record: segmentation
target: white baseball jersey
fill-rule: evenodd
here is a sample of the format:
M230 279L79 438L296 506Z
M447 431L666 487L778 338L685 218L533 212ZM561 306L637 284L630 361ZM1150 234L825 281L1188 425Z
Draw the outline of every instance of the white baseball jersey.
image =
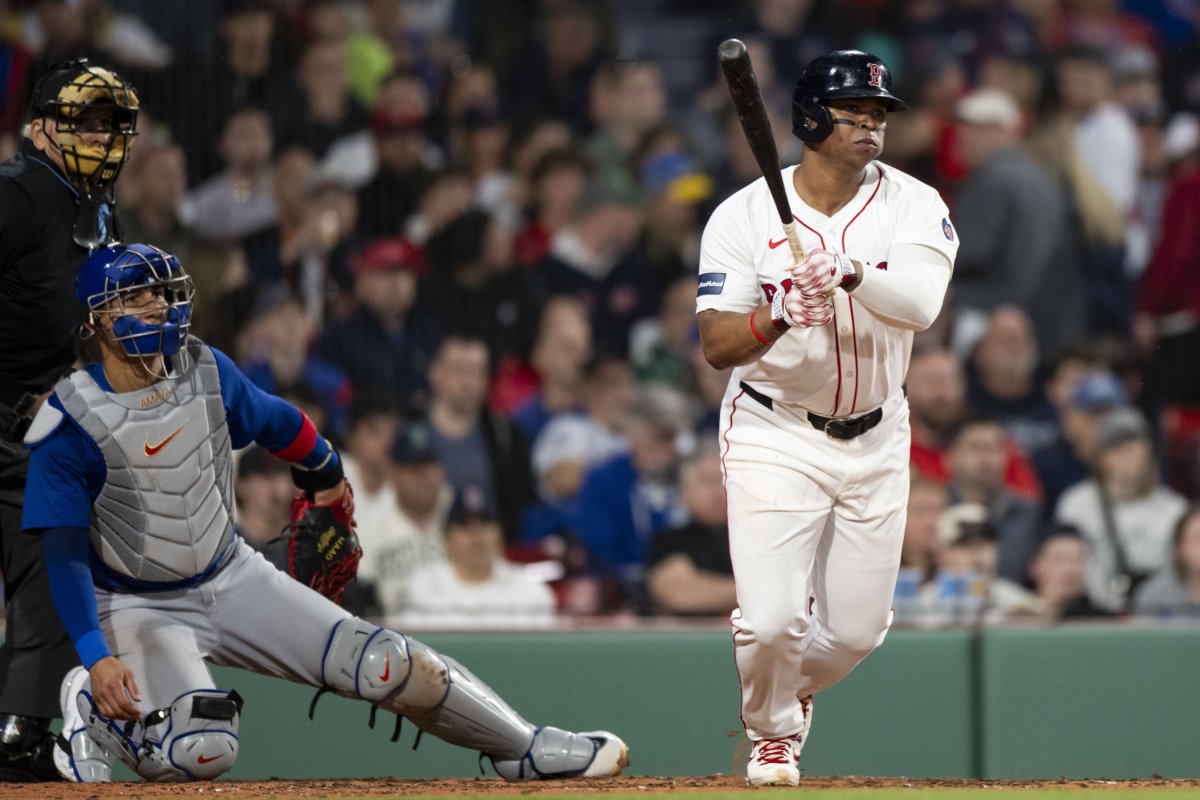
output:
M939 312L959 243L945 204L934 189L893 168L874 162L866 168L863 182L855 197L830 218L807 206L793 188L794 166L781 172L805 251L819 249L840 251L863 264L864 276L852 292L836 291L834 298L835 317L829 325L788 331L762 358L734 370L732 382L745 381L772 399L798 405L824 416L856 416L880 406L905 380L913 332L928 326ZM702 240L696 310L751 311L790 287L791 254L764 178L725 199L709 220Z

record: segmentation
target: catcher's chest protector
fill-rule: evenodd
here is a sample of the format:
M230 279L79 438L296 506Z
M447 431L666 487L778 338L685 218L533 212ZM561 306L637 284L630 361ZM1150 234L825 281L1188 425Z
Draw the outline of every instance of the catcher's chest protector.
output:
M181 377L165 380L141 391L111 395L105 392L86 371L75 372L55 387L65 410L99 446L107 468L106 481L92 508L91 544L107 566L126 576L144 581L173 582L199 574L224 552L233 537L234 501L231 450L216 361L210 350L193 339L189 341L190 367Z

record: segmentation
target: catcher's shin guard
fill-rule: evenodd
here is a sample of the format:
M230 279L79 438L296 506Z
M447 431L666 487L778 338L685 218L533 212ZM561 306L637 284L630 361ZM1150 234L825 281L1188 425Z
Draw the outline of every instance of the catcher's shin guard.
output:
M237 734L242 700L236 692L213 689L204 689L184 693L168 707L151 713L141 721L127 723L107 718L97 709L89 691L79 692L78 703L88 736L106 752L114 754L145 780L155 782L211 780L228 771L236 761L239 743Z
M522 759L532 745L536 730L494 692L455 661L411 638L355 618L348 618L334 626L323 664L323 681L341 695L364 699L384 709L411 719L420 729L452 744L470 748L499 759Z

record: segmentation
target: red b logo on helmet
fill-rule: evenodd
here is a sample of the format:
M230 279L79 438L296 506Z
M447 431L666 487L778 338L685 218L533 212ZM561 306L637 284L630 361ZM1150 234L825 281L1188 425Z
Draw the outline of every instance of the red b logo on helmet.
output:
M868 82L870 86L877 88L881 88L882 78L882 69L880 64L874 63L868 63L867 67L868 67L870 74Z

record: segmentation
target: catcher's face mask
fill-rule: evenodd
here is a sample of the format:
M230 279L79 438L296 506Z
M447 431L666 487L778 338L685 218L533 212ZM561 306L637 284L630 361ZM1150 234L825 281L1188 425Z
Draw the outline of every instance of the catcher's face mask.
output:
M114 72L79 61L51 73L43 79L46 83L35 90L36 112L52 121L55 135L52 139L59 151L67 177L90 199L97 202L111 202L111 189L129 155L136 129L139 101L132 87Z

